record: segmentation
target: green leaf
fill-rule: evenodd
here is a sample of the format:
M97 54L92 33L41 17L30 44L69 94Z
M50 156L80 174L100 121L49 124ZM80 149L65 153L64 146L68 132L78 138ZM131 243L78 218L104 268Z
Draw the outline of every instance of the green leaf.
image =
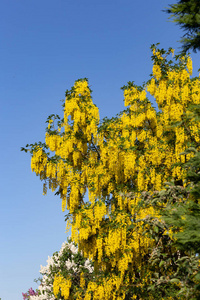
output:
M179 279L175 278L174 278L169 281L172 283L179 283L181 281Z
M159 267L162 267L165 263L166 262L162 260L159 265Z
M159 232L159 228L156 226L154 226L154 230L157 234Z

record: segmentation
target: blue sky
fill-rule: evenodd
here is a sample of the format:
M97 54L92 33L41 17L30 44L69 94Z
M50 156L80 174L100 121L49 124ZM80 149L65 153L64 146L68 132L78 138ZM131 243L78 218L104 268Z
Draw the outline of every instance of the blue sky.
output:
M47 258L60 248L62 244L66 239L64 214L61 209L61 200L50 192L46 196L42 196L42 184L39 179L30 169L30 156L20 151L21 146L38 141L44 141L46 119L51 113L62 114L60 99L64 98L65 90L70 89L76 79L87 77L93 91L93 101L99 107L101 119L106 116L111 117L123 109L123 92L119 89L129 81L134 81L140 85L149 78L152 68L150 45L154 43L160 42L162 48L174 47L178 53L179 42L182 32L179 27L168 21L168 15L161 11L170 3L176 3L172 0L142 0L138 1L130 0L28 0L1 0L0 12L0 118L1 138L0 161L1 166L0 179L1 184L0 237L0 299L5 300L22 300L22 292L26 292L30 287L37 288L33 280L39 277L40 264L45 265ZM192 55L196 76L199 66L199 53Z

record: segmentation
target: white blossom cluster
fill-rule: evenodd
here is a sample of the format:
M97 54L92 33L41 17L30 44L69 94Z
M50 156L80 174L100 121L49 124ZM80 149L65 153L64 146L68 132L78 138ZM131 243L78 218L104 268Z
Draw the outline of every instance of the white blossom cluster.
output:
M72 275L78 274L85 269L86 272L93 273L94 269L92 262L88 259L83 258L82 253L78 251L78 249L73 242L64 242L61 247L60 251L54 253L52 257L48 256L47 263L46 267L41 265L40 272L43 276L41 283L39 287L39 295L30 296L30 300L55 300L53 292L53 283L55 274L62 271L67 270L69 274L74 274Z
M92 267L91 265L91 261L88 259L87 258L84 264L84 266L87 270L88 268L89 273L93 273L94 269L93 265Z

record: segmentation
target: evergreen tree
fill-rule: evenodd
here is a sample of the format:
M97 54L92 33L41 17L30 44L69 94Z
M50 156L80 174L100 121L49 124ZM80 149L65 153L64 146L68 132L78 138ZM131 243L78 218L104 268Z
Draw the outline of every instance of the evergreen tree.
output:
M198 0L180 0L177 4L173 4L166 10L165 11L171 15L170 18L172 18L175 23L177 24L186 32L180 41L182 44L182 53L186 53L190 49L194 51L195 52L200 49L200 1Z

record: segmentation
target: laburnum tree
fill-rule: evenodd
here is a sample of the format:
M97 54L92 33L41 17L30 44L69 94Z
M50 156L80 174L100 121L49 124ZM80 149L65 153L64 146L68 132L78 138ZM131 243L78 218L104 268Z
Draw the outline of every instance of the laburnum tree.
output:
M174 204L178 201L187 202L188 197L186 192L171 201L171 197L154 201L151 196L165 188L165 183L173 180L175 188L185 189L187 172L183 165L195 154L191 152L181 155L188 147L195 147L198 152L200 145L200 123L193 113L200 103L200 77L192 78L192 62L189 56L175 56L174 60L168 58L174 50L159 49L153 44L152 49L153 70L148 82L142 86L136 86L132 81L123 87L125 110L111 119L105 118L100 123L98 108L93 104L90 88L87 79L77 80L71 90L66 92L63 119L56 115L48 117L45 142L32 144L22 149L32 153L31 167L44 183L44 195L50 189L58 194L62 200L62 211L69 210L66 216L67 227L71 229L71 237L85 257L94 260L95 275L87 284L82 277L81 287L70 289L70 276L61 281L57 280L54 283L55 298L59 290L64 299L106 300L135 299L199 299L199 290L191 287L198 285L199 258L194 252L189 253L187 249L180 250L174 240L172 226L164 220L161 211L167 207L168 203ZM148 92L154 97L158 107L157 111L148 99ZM185 256L192 260L192 265L187 268ZM183 290L185 282L189 286L187 293ZM88 190L89 200L84 197ZM65 287L64 281L69 282Z
M169 8L165 11L170 14L170 18L185 31L185 33L180 42L182 43L182 53L186 53L187 51L192 50L195 52L200 49L200 1L198 0L179 0L176 4L171 4Z

